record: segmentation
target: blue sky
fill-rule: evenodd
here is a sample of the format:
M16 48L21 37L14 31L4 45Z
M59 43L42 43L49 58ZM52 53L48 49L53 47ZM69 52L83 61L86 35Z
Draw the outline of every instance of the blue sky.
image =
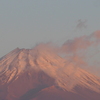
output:
M100 0L0 0L0 57L6 54L17 47L22 48L31 48L35 46L35 44L42 42L47 42L51 41L57 43L62 43L67 40L70 39L84 35L88 35L97 30L100 30ZM80 28L75 27L80 23L80 22L83 23ZM83 27L86 26L86 28Z

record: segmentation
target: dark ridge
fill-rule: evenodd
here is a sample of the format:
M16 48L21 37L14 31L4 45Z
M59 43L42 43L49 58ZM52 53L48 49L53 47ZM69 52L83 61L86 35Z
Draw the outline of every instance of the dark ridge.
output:
M36 94L43 89L49 87L47 85L43 85L41 86L40 86L36 88L32 89L27 92L22 96L21 96L19 100L30 100L35 97L36 97Z

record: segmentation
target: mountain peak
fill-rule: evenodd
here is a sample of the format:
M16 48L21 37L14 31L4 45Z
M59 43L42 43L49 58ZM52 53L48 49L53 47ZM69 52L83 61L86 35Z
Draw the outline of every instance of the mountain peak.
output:
M3 85L12 83L20 78L23 74L27 75L23 78L25 78L25 80L29 79L29 81L34 81L32 78L34 74L32 73L37 73L35 77L37 77L39 74L39 78L42 74L38 73L41 72L45 73L45 75L43 73L43 77L48 74L48 76L53 78L55 81L53 85L58 87L66 91L76 92L78 91L74 88L78 86L84 88L86 88L93 91L100 93L100 79L97 77L93 75L79 67L75 66L74 62L67 63L67 60L61 57L56 53L53 52L53 50L48 48L43 45L44 46L39 46L34 49L21 49L17 48L5 56L0 61L0 83L3 87ZM36 80L38 80L37 78ZM41 81L42 83L42 80Z

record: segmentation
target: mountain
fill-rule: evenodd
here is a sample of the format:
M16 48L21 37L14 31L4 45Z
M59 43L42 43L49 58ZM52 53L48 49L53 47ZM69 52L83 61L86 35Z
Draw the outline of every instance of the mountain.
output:
M100 100L100 78L84 70L78 66L75 66L74 62L72 62L68 63L67 60L61 57L49 47L44 45L40 45L32 49L21 49L17 48L6 55L0 59L0 100Z

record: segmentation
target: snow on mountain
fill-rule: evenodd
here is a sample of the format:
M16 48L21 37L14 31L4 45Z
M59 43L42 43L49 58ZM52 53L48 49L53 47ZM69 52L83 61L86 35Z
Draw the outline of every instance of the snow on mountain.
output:
M9 83L13 78L16 79L20 74L29 69L34 70L41 70L48 74L50 76L54 78L55 79L55 83L59 85L60 87L65 89L70 90L74 88L74 86L79 85L87 87L96 91L100 92L100 85L99 78L93 75L78 67L75 67L73 62L66 64L66 60L63 58L62 58L55 53L50 49L43 45L44 46L38 46L34 49L18 49L18 48L14 50L7 55L3 57L3 58L0 62L0 76L5 76L0 79L2 84L7 83L5 82Z

